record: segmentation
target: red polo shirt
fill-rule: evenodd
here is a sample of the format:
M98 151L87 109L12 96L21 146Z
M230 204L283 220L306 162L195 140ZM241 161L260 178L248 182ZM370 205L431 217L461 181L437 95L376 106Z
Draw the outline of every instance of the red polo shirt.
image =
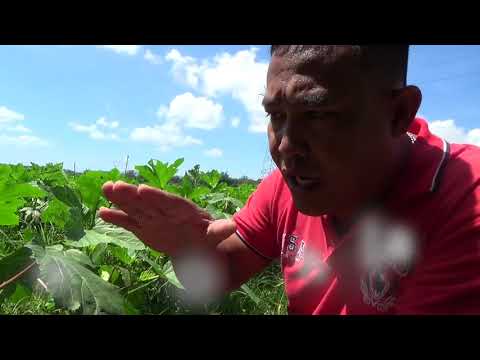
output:
M243 208L234 217L237 224L237 233L244 242L257 253L268 259L280 259L291 314L391 314L480 313L480 148L470 145L449 144L444 140L430 133L425 119L416 118L409 130L413 144L406 167L391 189L379 211L381 221L373 228L367 228L362 220L343 236L337 235L330 223L328 215L315 217L307 216L297 211L288 188L278 170L265 178ZM393 231L401 226L406 227L413 236L395 237ZM373 239L380 239L372 249L363 245ZM403 254L398 262L389 254ZM379 252L374 262L364 260Z

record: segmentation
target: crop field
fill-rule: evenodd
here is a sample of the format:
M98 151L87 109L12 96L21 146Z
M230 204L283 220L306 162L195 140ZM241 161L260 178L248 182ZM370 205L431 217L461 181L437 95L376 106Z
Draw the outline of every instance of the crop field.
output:
M145 165L135 166L135 172L122 172L116 168L110 171L86 171L80 174L64 170L62 164L30 165L32 166L0 164L0 315L26 315L123 314L127 315L146 314L162 315L185 314L286 314L286 301L279 265L275 263L241 287L216 302L193 307L182 300L184 290L176 277L168 256L148 248L130 232L102 221L98 216L98 208L112 206L103 196L101 189L103 182L120 180L133 184L144 183L189 199L208 211L214 218L228 218L241 208L257 185L252 181L240 181L233 185L228 183L219 171L202 172L198 166L186 172L183 177L176 176L183 159L179 159L171 164L152 159Z

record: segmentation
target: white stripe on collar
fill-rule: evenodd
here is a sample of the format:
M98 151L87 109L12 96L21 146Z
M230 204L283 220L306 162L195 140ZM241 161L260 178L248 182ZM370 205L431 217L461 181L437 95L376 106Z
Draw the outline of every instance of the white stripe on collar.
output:
M438 184L439 175L446 162L449 151L449 143L442 138L443 146L443 152L442 157L438 165L434 176L431 183L430 192L436 191L435 190Z

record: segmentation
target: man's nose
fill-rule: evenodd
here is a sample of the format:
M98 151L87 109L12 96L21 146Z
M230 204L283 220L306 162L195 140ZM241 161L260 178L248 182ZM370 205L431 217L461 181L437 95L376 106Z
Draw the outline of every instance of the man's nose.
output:
M287 157L304 156L308 153L308 146L306 140L306 129L299 122L295 123L293 119L288 119L285 123L280 133L280 142L278 146L278 150L282 155Z

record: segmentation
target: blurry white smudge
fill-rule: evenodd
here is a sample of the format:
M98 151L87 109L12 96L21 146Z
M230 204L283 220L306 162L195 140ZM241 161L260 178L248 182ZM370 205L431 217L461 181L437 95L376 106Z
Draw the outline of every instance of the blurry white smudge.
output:
M325 262L322 258L321 253L313 251L312 249L304 248L302 258L303 256L303 265L300 271L303 277L307 278L311 278L314 283L319 284L323 283L327 279L330 272L330 268Z
M416 238L413 230L404 225L393 223L379 214L368 214L360 224L358 234L359 245L358 260L361 267L365 270L370 271L382 268L386 266L391 266L398 272L403 275L414 262L417 254L416 243Z
M405 226L400 225L396 225L388 229L385 239L385 254L388 262L403 275L404 272L408 271L408 268L416 259L417 252L415 235L412 230Z
M182 283L187 290L184 294L184 299L188 304L196 306L210 303L222 295L225 287L225 280L224 269L209 256L200 252L196 252L185 255L176 262L176 271L181 279Z

